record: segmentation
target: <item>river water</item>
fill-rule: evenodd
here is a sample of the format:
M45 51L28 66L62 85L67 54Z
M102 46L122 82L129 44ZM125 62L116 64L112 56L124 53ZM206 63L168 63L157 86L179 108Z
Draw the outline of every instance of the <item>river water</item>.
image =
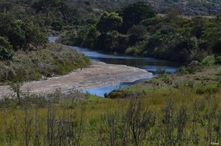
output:
M171 62L169 61L152 58L146 57L135 57L119 55L114 55L102 53L102 51L96 51L85 48L78 47L74 46L69 46L74 49L75 49L79 52L84 54L85 56L89 57L91 61L99 61L111 64L119 64L131 66L136 67L147 70L147 71L151 72L155 75L157 75L156 72L159 68L162 69L164 69L168 74L176 72L176 69L181 66L181 64L176 62ZM143 79L133 82L121 83L120 85L108 86L97 88L89 89L82 91L84 92L88 92L88 93L103 97L105 93L108 93L115 89L117 89L122 88L135 83L147 79ZM50 42L54 42L58 37L54 36L50 36L49 39Z

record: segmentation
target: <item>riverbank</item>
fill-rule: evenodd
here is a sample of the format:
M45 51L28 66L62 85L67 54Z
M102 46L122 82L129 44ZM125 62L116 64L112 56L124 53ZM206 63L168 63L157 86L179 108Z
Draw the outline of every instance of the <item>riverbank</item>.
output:
M119 84L123 82L132 82L136 80L145 78L149 78L153 76L152 73L148 72L145 70L137 68L124 65L119 65L107 64L100 62L92 62L92 63L89 67L85 68L79 69L66 75L44 79L39 81L35 81L29 82L24 83L21 89L24 92L28 92L36 94L46 94L55 92L58 88L63 93L67 92L72 89L78 90L82 90L99 87L111 85L115 85ZM5 96L9 96L13 93L9 90L9 86L0 86L0 98L3 98Z

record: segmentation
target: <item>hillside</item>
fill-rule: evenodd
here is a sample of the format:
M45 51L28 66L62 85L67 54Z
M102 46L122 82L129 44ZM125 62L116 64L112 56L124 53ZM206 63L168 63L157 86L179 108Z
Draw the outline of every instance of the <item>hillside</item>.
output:
M166 13L168 9L176 9L180 11L185 15L215 15L221 12L221 2L218 0L168 0L92 0L94 1L88 0L81 1L79 0L68 0L66 1L76 7L83 12L84 11L86 10L90 12L98 12L106 10L111 10L133 3L140 1L138 2L143 2L149 5L158 12L161 13Z
M54 44L50 44L48 40L48 34L59 29L59 22L54 18L58 15L53 15L54 19L51 19L51 14L54 8L58 6L58 3L54 1L53 9L51 3L47 5L41 2L37 4L32 1L25 1L11 0L9 1L1 1L0 4L0 70L0 84L4 84L10 82L38 80L44 76L48 77L50 76L67 74L75 69L88 66L90 62L88 58L81 54L64 46ZM63 15L63 22L70 20L70 17L66 17L66 15ZM67 9L67 4L63 3L66 7ZM59 12L63 12L64 8ZM44 8L41 6L45 6Z
M12 96L4 96L0 102L0 145L21 146L40 146L45 145L54 146L73 145L82 146L97 145L148 146L197 145L202 146L207 145L219 145L221 141L221 70L220 66L221 62L221 14L211 18L197 16L188 18L180 16L179 11L168 11L166 9L177 8L187 15L193 15L200 14L205 15L218 13L220 8L219 1L195 1L161 0L140 2L116 0L107 1L89 0L0 0L0 82L5 83L11 82L5 89L10 92ZM65 44L73 44L94 49L101 49L117 54L124 53L128 55L148 56L178 61L191 62L188 66L179 68L177 74L167 75L164 69L157 70L160 76L123 89L117 89L101 98L95 97L87 93L82 93L74 87L66 94L61 94L67 84L53 76L66 74L78 68L82 68L81 71L73 72L77 84L82 87L79 79L83 79L92 87L98 86L95 77L106 79L107 75L111 77L110 81L119 81L114 75L116 68L105 69L108 65L94 69L97 71L92 74L91 68L86 68L90 63L89 59L83 55L62 45L48 43L48 37L51 33L62 36L61 42ZM56 87L64 87L48 95L37 94L31 90L37 86L43 90ZM49 79L38 81L44 84L24 84L20 82L39 79ZM121 78L133 79L130 75L133 71L129 70L128 73L121 72ZM69 81L69 86L76 84L67 78L70 74L62 77ZM26 85L28 92L24 92L22 85ZM209 13L209 6L214 9L214 13ZM100 70L109 72L100 76ZM45 84L48 80L56 84ZM98 83L108 83L107 79ZM167 13L162 17L156 14Z

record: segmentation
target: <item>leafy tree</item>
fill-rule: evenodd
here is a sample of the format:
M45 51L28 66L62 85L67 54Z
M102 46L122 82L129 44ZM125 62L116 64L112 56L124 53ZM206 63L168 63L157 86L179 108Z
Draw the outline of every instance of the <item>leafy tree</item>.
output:
M127 35L128 33L129 37L130 41L129 40L131 47L133 44L134 46L137 41L141 41L145 39L145 34L146 36L147 32L146 28L142 25L135 25L129 29Z
M25 32L24 27L25 29L25 23L21 20L16 20L14 19L12 14L11 13L7 14L3 13L0 13L1 22L0 25L0 34L3 36L8 38L9 40L9 41L15 50L19 49L20 48L24 47L23 45L25 41Z
M27 50L30 44L37 46L40 45L44 45L46 42L47 44L47 39L41 30L41 28L37 25L34 24L30 22L25 22L21 20L15 20L12 15L11 13L0 13L0 33L2 37L8 38L8 40L13 47L14 50L22 49L23 50Z
M109 31L115 30L119 28L120 27L122 23L122 18L117 14L119 13L113 12L109 12L111 13L105 12L104 12L101 17L99 21L96 26L97 30L103 34L105 34Z
M62 30L63 25L61 21L54 21L54 23L53 21L51 25L53 30L60 31Z
M0 37L0 60L7 60L12 58L13 56L12 46L10 44L7 39L1 36Z
M217 42L215 43L212 49L212 52L217 55L220 55L221 51L221 47L220 49L221 43L221 38L218 38Z
M14 19L13 15L10 13L0 13L0 23L1 21L0 26L0 35L6 37L9 35L10 35L11 27L12 22L13 24Z
M14 20L16 21L12 22L11 27L10 35L8 35L9 40L13 46L14 49L16 49L14 50L21 49L26 46L24 46L25 42L25 22L24 22L20 20Z
M13 3L9 2L4 2L0 4L0 12L6 13L11 11L12 10L14 6Z
M50 13L51 13L55 11L59 3L58 4L58 0L39 0L39 1L34 3L32 6L32 9L33 7L36 11L36 13L45 13L47 18L48 16L49 18Z
M65 23L63 24L71 24L71 26L74 22L76 24L78 20L79 16L79 14L77 10L72 7L67 3L59 0L39 0L39 1L34 3L32 6L32 8L34 8L36 12L36 13L41 14L41 13L45 14L46 18L56 19L55 22L56 23L57 23L59 18L60 19ZM54 25L54 23L51 24ZM50 25L49 23L48 25Z
M60 2L58 6L58 10L61 12L64 23L65 24L71 24L75 23L75 25L78 21L79 15L79 13L77 9L75 9L66 3L64 2Z
M93 48L93 47L96 42L98 35L99 35L95 25L91 25L91 26L86 27L88 28L84 28L84 32L82 29L81 33L78 33L78 35L75 39L81 40L82 43L80 44L81 46Z
M194 19L193 17L190 25L192 28L191 32L192 34L193 35L198 38L200 38L202 34L202 32L205 28L206 26L205 25L206 21L205 23L205 18L201 17L194 17Z
M134 25L136 25L140 24L141 21L145 19L154 17L156 16L156 12L147 5L142 2L137 2L137 3L129 5L123 8L122 9L119 13L122 18L123 18L123 22L122 26L120 30L120 32L125 33L127 32L129 28L130 28Z
M28 47L29 44L33 45L37 47L38 46L44 46L47 42L48 44L48 39L45 35L41 30L41 28L37 25L34 24L30 22L31 23L26 23L25 26L25 40L24 44L25 48L23 49L29 49L29 45Z

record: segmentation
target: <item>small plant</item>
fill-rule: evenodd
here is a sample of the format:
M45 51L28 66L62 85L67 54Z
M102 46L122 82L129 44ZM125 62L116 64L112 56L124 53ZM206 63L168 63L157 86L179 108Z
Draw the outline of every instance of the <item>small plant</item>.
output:
M208 56L204 58L200 63L201 66L204 67L212 67L214 65L215 61L215 60L214 56Z
M166 69L164 69L160 67L158 67L156 71L157 74L161 75L166 74Z
M134 55L135 56L140 53L140 52L139 48L138 48L134 46L127 48L125 52L125 54L130 55Z
M14 94L15 92L15 97L19 105L20 104L21 104L22 93L21 86L23 85L22 82L17 82L13 83L9 83L9 90L11 90Z

